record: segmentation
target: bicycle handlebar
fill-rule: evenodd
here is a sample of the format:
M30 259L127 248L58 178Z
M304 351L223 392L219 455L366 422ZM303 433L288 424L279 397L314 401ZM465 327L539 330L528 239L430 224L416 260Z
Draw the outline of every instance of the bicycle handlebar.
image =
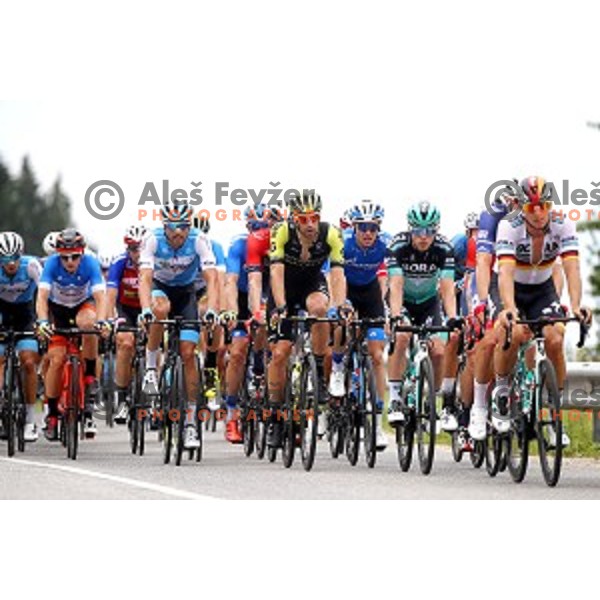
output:
M575 322L579 323L580 329L579 339L576 347L581 348L585 343L586 338L589 332L589 326L581 319L575 316L563 317L541 317L537 319L519 319L513 322L512 315L509 314L509 326L507 332L506 340L502 348L504 352L512 345L512 329L514 324L528 326L533 332L535 336L540 336L544 327L560 323L564 323Z

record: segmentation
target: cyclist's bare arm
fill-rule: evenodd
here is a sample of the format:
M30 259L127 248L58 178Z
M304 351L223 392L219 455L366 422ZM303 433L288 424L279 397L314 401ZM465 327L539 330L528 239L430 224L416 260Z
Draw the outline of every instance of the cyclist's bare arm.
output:
M36 306L36 310L37 318L41 320L48 320L49 316L48 302L50 291L49 289L42 288L38 288L37 295Z
M557 294L561 298L564 287L563 268L562 263L557 260L553 266L552 276Z
M106 296L106 307L107 315L112 316L116 315L116 304L118 293L118 289L111 287L107 289Z
M225 280L225 287L224 300L221 306L221 310L233 311L237 314L239 309L238 304L238 282L239 276L234 273L227 273Z
M332 300L333 306L340 306L346 301L346 281L343 267L339 266L332 266L330 273L330 283Z
M401 275L390 275L389 285L390 291L390 309L392 316L399 316L403 306L403 295L404 277Z
M142 309L151 308L152 302L151 296L152 292L153 269L140 269L139 276L139 295L141 307Z
M249 299L250 312L254 315L261 309L262 285L262 273L257 271L248 273Z
M571 309L575 312L578 312L581 306L582 286L580 271L580 265L578 257L568 257L563 260L562 264L567 282L567 287L571 305Z
M514 260L507 260L501 262L499 266L499 274L498 278L499 284L499 291L502 303L505 310L516 311L514 288L514 274L516 270L516 264Z
M207 285L207 303L209 309L217 310L219 306L219 289L218 274L216 268L208 268L203 270L203 275Z
M277 263L270 266L271 287L274 301L276 306L281 306L285 305L285 292L284 281L285 265L281 263Z
M104 321L107 317L107 308L106 295L105 290L99 290L92 293L92 296L95 302L96 310L96 321Z
M478 252L476 256L476 266L475 275L476 279L477 295L480 300L486 300L488 296L491 276L492 255L488 253Z
M451 278L444 277L440 279L439 286L440 293L442 300L445 313L448 318L456 318L456 300L454 282Z

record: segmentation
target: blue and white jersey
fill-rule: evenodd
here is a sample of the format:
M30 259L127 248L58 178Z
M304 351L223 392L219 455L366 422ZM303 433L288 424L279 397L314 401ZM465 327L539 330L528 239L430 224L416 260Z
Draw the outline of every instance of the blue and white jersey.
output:
M35 257L26 255L20 258L19 267L15 275L11 276L7 275L4 269L0 267L0 300L10 303L15 303L20 304L32 302L35 291L40 279L42 268L40 263Z
M244 233L233 238L228 251L226 263L226 272L233 274L238 275L237 287L240 292L244 293L248 293L248 275L246 267L247 247L247 242L248 234Z
M374 244L370 248L362 249L357 242L354 230L347 230L349 233L344 232L344 270L347 283L353 286L365 286L377 279L377 274L385 260L387 252L387 248L391 241L391 237L387 233L381 232Z
M476 249L479 254L479 252L494 255L497 230L500 222L508 213L508 209L503 202L494 202L491 207L491 211L485 210L481 212L479 228L477 236L477 244Z
M218 242L211 239L210 242L212 250L214 254L216 263L215 267L218 272L225 272L226 268L226 261L223 246ZM200 292L206 289L207 285L201 269L199 269L194 282L194 288L196 292Z
M214 252L208 238L197 229L191 228L188 236L182 246L176 249L172 247L167 238L163 228L158 228L149 235L145 242L141 253L140 264L140 269L152 269L154 279L167 286L178 287L188 286L196 280L199 269L205 269L216 268L216 260Z
M105 283L101 273L100 265L97 259L88 254L84 254L75 273L69 273L62 264L60 256L56 254L47 258L39 284L39 289L46 289L50 291L49 300L59 305L71 308L77 306L90 298L93 293L105 291Z

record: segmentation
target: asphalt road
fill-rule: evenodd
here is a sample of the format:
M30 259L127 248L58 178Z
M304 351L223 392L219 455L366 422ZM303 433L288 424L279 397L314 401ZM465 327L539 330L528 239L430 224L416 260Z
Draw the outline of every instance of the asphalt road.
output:
M279 461L273 464L244 456L241 446L231 446L225 442L221 431L205 434L204 458L200 464L185 461L181 467L162 464L162 453L155 434L151 432L146 454L142 457L130 454L126 427L118 426L111 430L100 424L97 439L82 442L78 459L74 461L67 459L65 450L58 444L50 444L43 439L27 445L26 452L7 459L5 443L0 443L0 499L192 499L208 501L222 499L600 499L600 463L586 459L566 459L558 487L550 490L543 481L537 458L532 456L526 480L521 484L514 484L507 473L502 473L492 480L483 469L475 470L466 456L460 464L454 463L447 447L438 446L433 471L428 477L422 476L415 462L410 473L402 473L397 464L395 445L379 455L375 469L367 469L362 456L357 466L351 467L343 456L336 460L331 459L326 441L319 442L317 457L312 472L304 472L298 457L291 469L285 469Z

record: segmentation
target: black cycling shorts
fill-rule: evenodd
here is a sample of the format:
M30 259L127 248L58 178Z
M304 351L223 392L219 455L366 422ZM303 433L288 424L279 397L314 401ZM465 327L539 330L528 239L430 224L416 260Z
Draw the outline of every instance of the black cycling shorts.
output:
M523 284L515 282L515 302L520 315L527 320L534 320L543 316L552 318L563 317L564 314L561 308L560 299L556 291L553 279L551 278L540 284Z
M316 272L308 272L305 278L285 276L285 288L287 311L287 316L293 316L306 309L306 301L309 295L316 292L324 293L329 298L329 291L326 279L323 273L320 270ZM279 339L292 340L292 323L285 321L281 325ZM270 292L267 305L267 314L270 315L275 308L275 303L272 295ZM271 338L276 334L269 326L269 334Z
M10 303L0 299L0 325L7 329L12 329L15 331L32 331L34 326L35 318L34 307L32 302L16 303Z
M198 314L194 284L183 286L168 286L154 279L153 284L153 297L166 296L170 303L170 311L168 317L170 320L176 316L181 316L185 320L198 320ZM190 330L199 331L199 325L186 327L186 330Z
M118 304L117 309L117 313L119 318L125 320L125 325L132 327L137 327L138 318L141 313L141 308L137 308L129 306Z
M347 285L347 296L358 315L359 318L376 319L385 318L385 309L381 292L381 287L377 278L370 283L364 286L359 286Z
M76 322L76 316L82 309L87 308L95 309L94 300L90 298L74 307L68 307L49 301L48 303L50 319L55 328L62 329L67 329L77 327Z
M442 309L439 297L437 296L422 303L411 303L405 302L404 307L409 314L412 325L417 326L423 326L430 317L432 321L428 324L435 326L442 326Z

